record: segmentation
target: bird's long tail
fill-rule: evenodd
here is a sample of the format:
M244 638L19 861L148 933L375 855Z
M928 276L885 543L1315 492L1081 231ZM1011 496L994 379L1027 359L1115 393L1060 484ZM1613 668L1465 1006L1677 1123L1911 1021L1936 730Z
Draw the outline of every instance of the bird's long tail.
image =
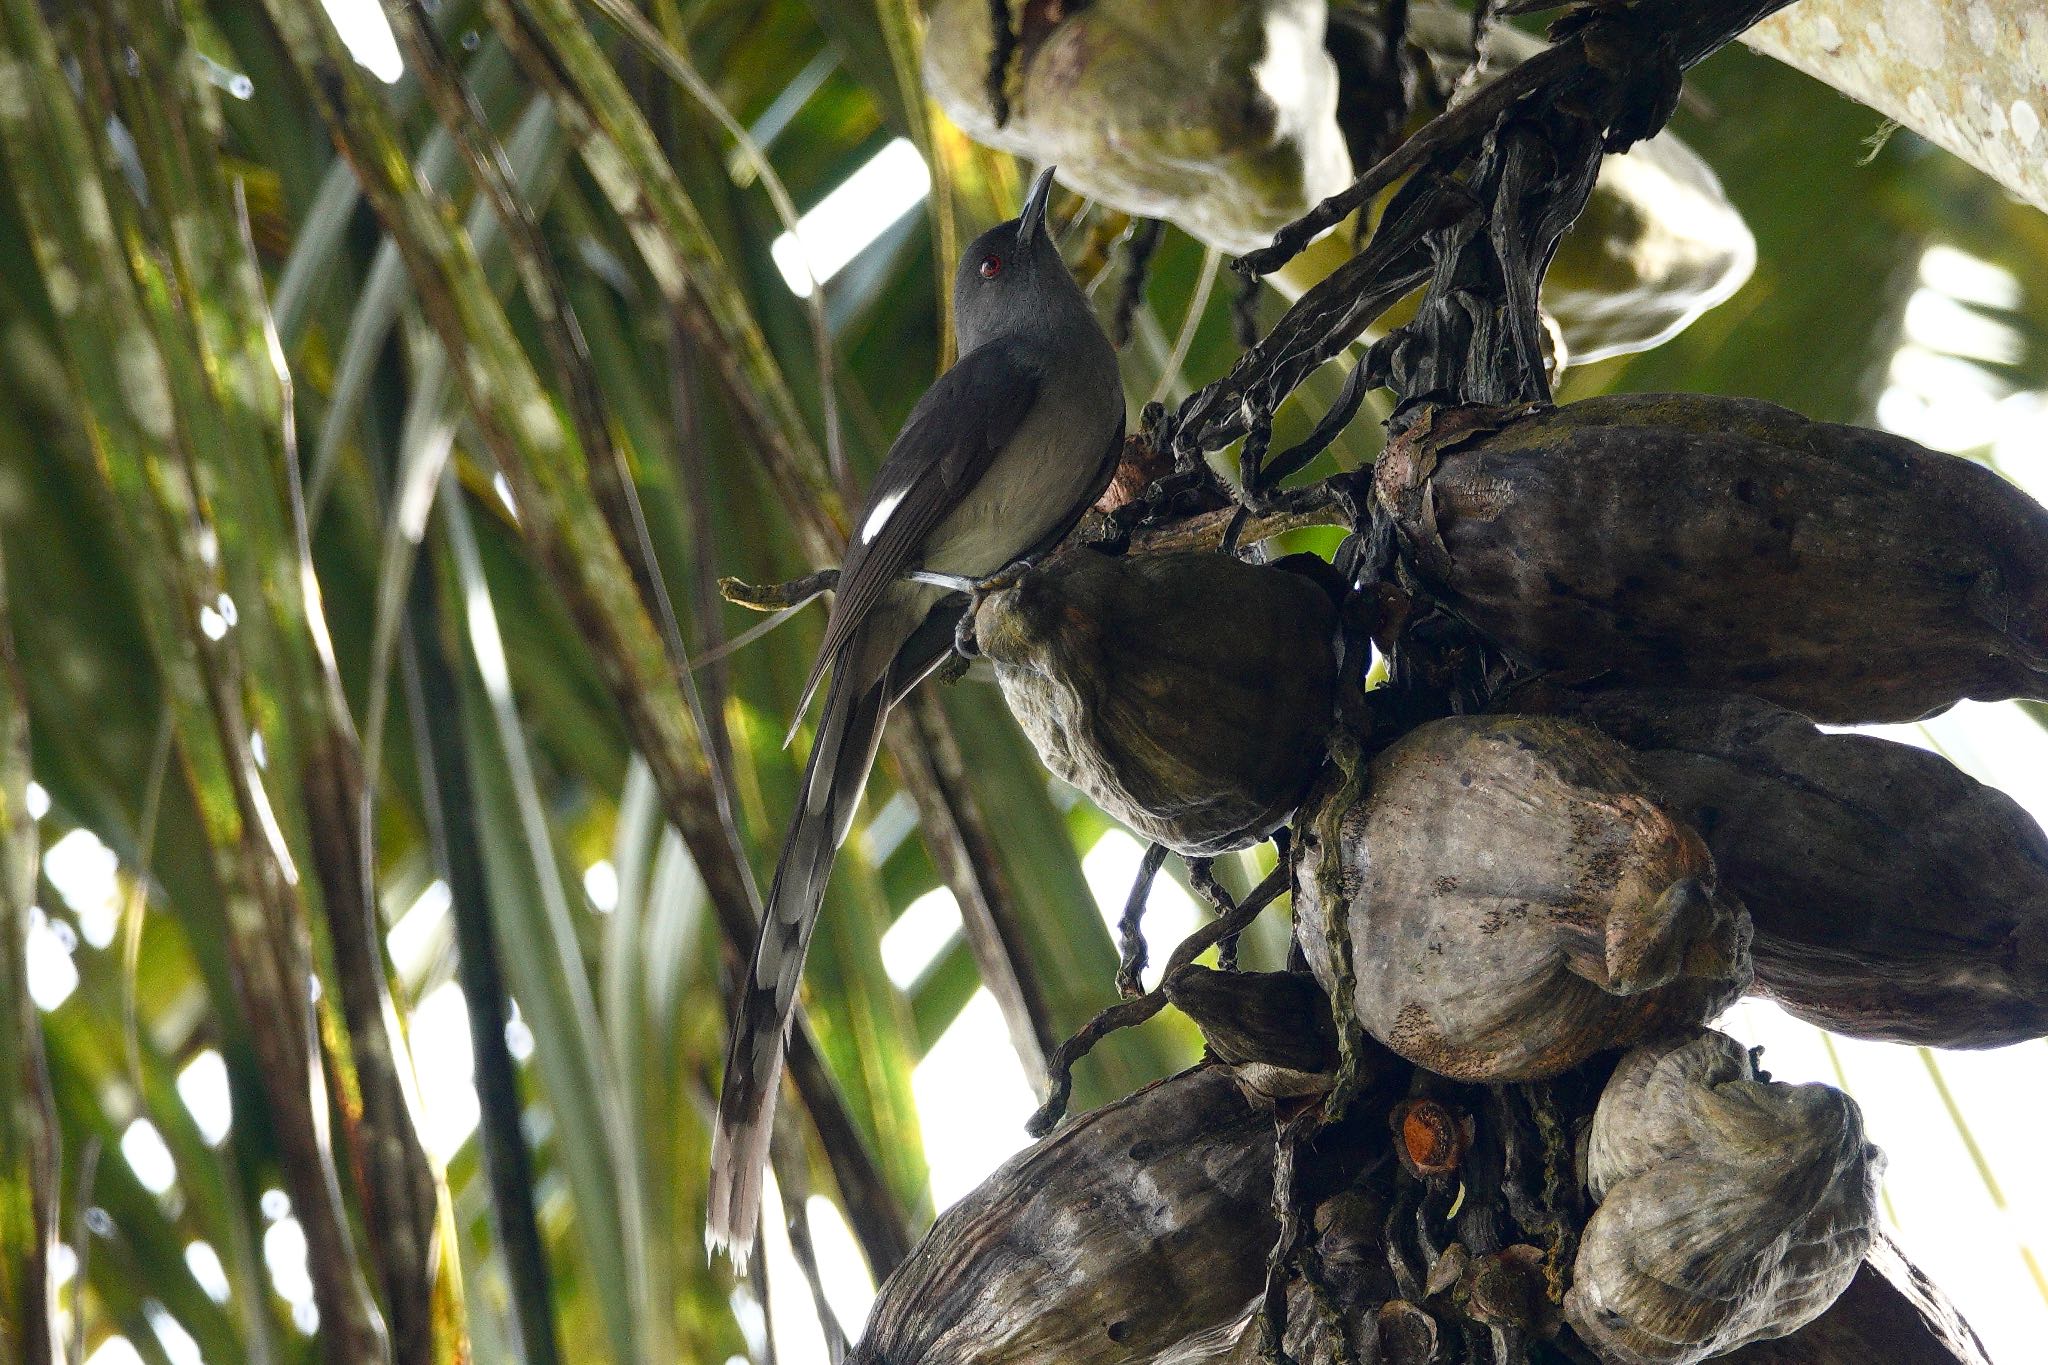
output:
M873 761L891 696L889 679L847 678L837 669L803 778L801 797L780 857L729 1044L712 1151L707 1239L726 1248L742 1268L756 1233L767 1153L786 1036L806 953L837 849L845 836Z

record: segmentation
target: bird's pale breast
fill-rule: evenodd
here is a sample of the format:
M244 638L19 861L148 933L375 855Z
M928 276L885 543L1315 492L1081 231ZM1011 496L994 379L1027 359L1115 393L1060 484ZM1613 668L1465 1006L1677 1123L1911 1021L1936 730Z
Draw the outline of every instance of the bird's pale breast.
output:
M1086 386L1094 392L1074 392L1084 382L1078 374L1055 374L1046 387L1057 394L1065 383L1067 402L1041 398L971 492L929 536L922 559L926 568L976 578L996 573L1073 521L1077 507L1103 479L1103 464L1123 413L1121 388L1098 383Z

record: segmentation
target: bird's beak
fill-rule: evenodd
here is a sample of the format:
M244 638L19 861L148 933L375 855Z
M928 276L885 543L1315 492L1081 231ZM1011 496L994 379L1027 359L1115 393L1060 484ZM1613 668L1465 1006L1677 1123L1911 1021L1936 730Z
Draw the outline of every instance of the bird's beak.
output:
M1038 175L1031 188L1019 218L1018 237L1020 244L1029 245L1041 230L1052 187L1055 167L1048 165Z

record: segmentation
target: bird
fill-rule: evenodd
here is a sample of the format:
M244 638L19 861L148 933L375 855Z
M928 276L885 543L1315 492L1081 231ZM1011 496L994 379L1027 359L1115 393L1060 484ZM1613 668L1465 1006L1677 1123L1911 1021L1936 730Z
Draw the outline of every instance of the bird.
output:
M917 402L879 469L854 522L819 652L799 697L792 738L828 674L830 682L730 1032L712 1148L707 1240L743 1268L756 1231L770 1128L802 965L837 849L846 838L890 708L949 655L970 599L913 571L968 584L1004 578L1063 539L1109 484L1122 451L1127 409L1115 350L1062 258L1045 218L1055 167L1037 175L1018 217L983 232L963 251L952 287L959 356Z

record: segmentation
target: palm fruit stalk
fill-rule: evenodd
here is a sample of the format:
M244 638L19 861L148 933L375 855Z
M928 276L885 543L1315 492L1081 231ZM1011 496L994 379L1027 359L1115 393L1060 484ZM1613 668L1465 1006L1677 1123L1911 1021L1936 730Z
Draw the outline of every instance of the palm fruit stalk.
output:
M1374 496L1392 519L1412 582L1524 664L1609 683L1748 692L1828 723L1907 721L1938 713L1960 700L2048 695L2048 511L1987 468L1882 432L1813 421L1765 402L1684 394L1609 396L1547 409L1428 409L1390 447L1375 473Z
M1453 717L1421 725L1373 759L1363 784L1332 781L1321 788L1296 828L1296 936L1319 983L1374 1037L1411 1062L1460 1081L1497 1082L1552 1077L1593 1055L1669 1029L1704 1022L1741 994L1750 980L1747 916L1717 885L1714 862L1700 838L1656 805L1619 745L1586 727L1543 717Z
M990 660L1009 706L1051 770L1144 836L1189 856L1208 856L1247 846L1266 836L1292 813L1321 763L1336 704L1336 613L1331 597L1316 579L1283 567L1252 565L1213 552L1111 557L1084 550L1062 556L979 602L973 622L978 650Z
M1595 726L1624 745L1660 803L1698 830L1712 852L1723 886L1744 901L1755 928L1752 950L1757 988L1809 1022L1849 1035L1941 1048L2001 1046L2048 1034L2048 838L2034 818L2008 796L1965 775L1941 755L1873 736L1825 733L1797 714L1752 697L1691 691L1631 690L1577 693L1530 687L1509 699L1516 709L1540 709Z

